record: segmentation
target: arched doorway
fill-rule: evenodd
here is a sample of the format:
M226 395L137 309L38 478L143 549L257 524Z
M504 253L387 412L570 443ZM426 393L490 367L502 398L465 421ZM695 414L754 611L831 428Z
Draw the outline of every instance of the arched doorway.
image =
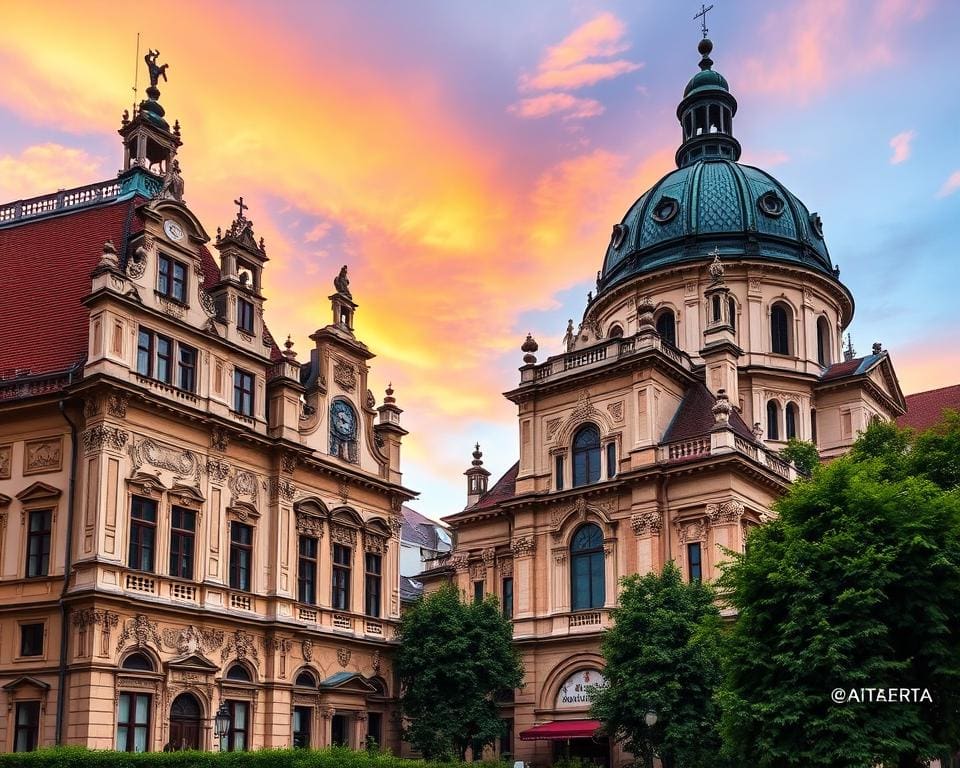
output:
M168 741L168 749L175 750L200 749L200 743L202 720L202 708L196 697L189 693L182 693L174 699L170 711L170 737Z

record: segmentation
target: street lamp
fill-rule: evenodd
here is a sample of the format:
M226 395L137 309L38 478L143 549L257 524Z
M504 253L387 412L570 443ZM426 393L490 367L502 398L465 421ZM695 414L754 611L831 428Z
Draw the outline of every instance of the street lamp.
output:
M644 722L650 731L656 724L658 720L658 716L655 710L649 709L644 716ZM648 739L650 746L647 755L647 768L653 768L653 749L652 738Z
M222 748L222 738L227 735L229 731L231 723L231 716L226 702L222 702L221 705L214 718L214 731L218 746L218 750Z

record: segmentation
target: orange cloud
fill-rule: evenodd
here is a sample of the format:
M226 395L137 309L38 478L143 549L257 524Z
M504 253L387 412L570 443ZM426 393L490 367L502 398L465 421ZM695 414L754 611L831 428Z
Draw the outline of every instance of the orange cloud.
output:
M960 168L951 174L945 181L937 193L937 197L943 198L953 194L960 188Z
M547 93L538 96L522 100L508 107L508 111L524 118L540 118L557 113L564 113L565 119L584 118L598 116L604 112L604 106L594 99L585 99L577 98L567 93Z
M893 153L890 159L890 164L895 165L905 162L910 156L912 147L911 144L916 135L916 131L910 130L899 133L890 140L889 145L893 149Z
M520 85L522 90L543 90L559 88L572 90L595 84L602 81L612 79L641 68L643 64L622 60L606 62L587 62L563 69L542 71L531 77L521 77Z
M0 155L0 201L23 199L49 193L58 189L80 186L100 180L106 175L101 159L92 156L83 150L64 146L54 143L46 143L25 148L19 155Z

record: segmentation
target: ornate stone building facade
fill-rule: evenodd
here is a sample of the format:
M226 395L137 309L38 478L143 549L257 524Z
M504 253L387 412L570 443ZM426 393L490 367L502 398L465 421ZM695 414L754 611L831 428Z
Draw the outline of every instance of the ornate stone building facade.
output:
M353 333L354 303L345 266L335 281L331 321L313 334L309 359L299 362L289 340L281 352L264 323L262 277L269 258L240 197L235 220L212 239L183 199L184 184L176 154L181 142L179 123L170 126L158 101L156 52L149 53L151 85L133 117L123 116L124 168L117 180L0 206L0 259L3 275L20 291L4 303L0 347L0 712L0 750L23 750L61 742L108 749L157 750L164 748L236 749L341 743L359 747L369 738L398 748L390 654L400 613L399 542L402 503L414 495L402 486L400 410L390 388L379 407L367 384L371 352ZM218 739L213 720L218 710L229 715L229 731Z
M422 577L428 586L448 578L472 596L497 594L512 622L526 672L525 684L502 708L508 735L497 750L534 764L548 764L562 751L616 766L634 759L595 734L598 724L589 718L589 686L604 683L600 639L616 604L619 579L628 574L652 572L674 559L689 580L713 578L726 550L743 551L748 530L768 519L772 503L788 489L798 470L777 455L791 437L814 441L825 458L843 453L872 419L895 420L906 407L888 354L878 346L862 359L842 352L842 333L853 317L853 299L829 257L819 218L766 171L738 163L741 148L731 129L737 105L725 79L712 68L710 40L700 42L700 71L691 79L676 112L683 131L675 169L642 195L615 227L578 330L569 322L563 351L538 363L536 340L526 337L519 385L505 394L518 409L519 461L492 486L477 460L468 471L468 506L445 519L456 533L455 551Z

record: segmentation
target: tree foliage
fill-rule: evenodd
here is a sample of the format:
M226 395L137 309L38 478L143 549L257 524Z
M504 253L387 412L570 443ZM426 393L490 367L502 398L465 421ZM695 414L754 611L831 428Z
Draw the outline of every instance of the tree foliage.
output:
M438 591L423 597L404 613L399 631L401 644L397 654L397 668L400 680L402 713L409 723L403 735L428 759L449 759L463 756L466 748L475 742L489 744L502 734L503 725L498 714L495 696L499 691L521 687L523 679L523 669L518 655L512 644L512 623L503 617L496 599L490 596L482 602L465 603L455 585L446 585Z
M714 694L720 680L720 619L713 590L703 583L685 583L677 566L671 560L659 574L633 575L623 579L618 608L613 611L614 624L601 640L607 686L594 692L592 711L610 734L638 757L647 757L653 749L666 767L697 768L701 766L716 766L720 742ZM659 718L652 728L646 725L644 716L652 708Z
M847 455L821 468L810 481L798 484L777 504L778 520L751 532L747 554L733 558L719 584L739 614L726 643L726 679L721 698L727 752L738 762L759 766L827 766L831 768L918 765L960 745L960 501L958 455L960 448L960 417L953 415L937 430L915 437L889 424L872 425ZM930 691L931 703L833 703L832 690L920 688Z
M793 463L797 469L807 475L811 475L816 467L820 464L820 458L818 450L815 445L811 442L800 440L796 438L790 438L785 446L780 452L781 457Z

